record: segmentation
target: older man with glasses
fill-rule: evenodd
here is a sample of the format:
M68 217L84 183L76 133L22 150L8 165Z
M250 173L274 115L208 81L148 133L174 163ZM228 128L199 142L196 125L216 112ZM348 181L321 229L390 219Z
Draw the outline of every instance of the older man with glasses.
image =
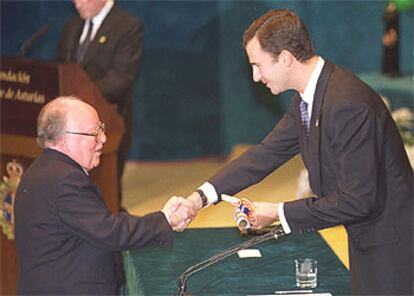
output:
M89 177L88 172L99 165L103 147L107 139L105 133L104 124L100 122L96 109L76 97L60 97L43 106L38 118L38 143L44 150L28 169L21 179L16 195L15 204L15 234L19 268L18 295L116 295L118 291L115 266L115 255L119 251L146 246L172 245L173 239L173 230L181 231L191 218L195 215L190 202L182 198L174 197L167 201L162 210L139 217L133 216L123 211L116 216L106 208L103 198L99 190Z

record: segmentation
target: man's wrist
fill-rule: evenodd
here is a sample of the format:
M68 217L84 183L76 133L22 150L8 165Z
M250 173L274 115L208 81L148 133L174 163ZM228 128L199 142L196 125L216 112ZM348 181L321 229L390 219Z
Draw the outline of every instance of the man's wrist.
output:
M171 226L170 218L167 213L163 208L161 211L164 215L169 225L170 224Z
M284 212L284 203L282 202L281 201L278 205L278 215L279 221L280 221L285 232L287 234L291 233L291 230L289 225L286 219Z
M202 208L202 201L200 196L198 192L194 191L192 194L187 197L187 200L191 201L197 210L198 209Z
M200 198L201 202L201 207L203 208L207 206L208 204L208 199L207 197L201 189L197 189L196 191L198 194Z
M207 182L205 182L199 187L198 188L198 189L203 191L203 192L207 198L207 205L206 207L212 204L216 204L216 203L221 201L221 198L219 197L215 188L211 183Z

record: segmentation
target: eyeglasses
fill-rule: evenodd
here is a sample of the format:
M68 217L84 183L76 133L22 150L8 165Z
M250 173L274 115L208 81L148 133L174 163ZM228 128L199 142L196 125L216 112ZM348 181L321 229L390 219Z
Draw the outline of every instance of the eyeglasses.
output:
M66 134L71 134L87 136L95 137L96 142L100 142L99 141L105 133L105 124L99 121L95 131L90 133L82 132L65 131Z

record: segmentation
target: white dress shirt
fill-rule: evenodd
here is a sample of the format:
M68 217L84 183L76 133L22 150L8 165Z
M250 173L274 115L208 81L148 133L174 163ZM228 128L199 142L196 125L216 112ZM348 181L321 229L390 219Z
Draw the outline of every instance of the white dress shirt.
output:
M94 38L96 34L102 23L110 11L114 4L114 0L108 0L104 6L98 14L90 20L93 22L93 29L91 33L90 40L92 41ZM83 42L86 37L89 27L89 19L85 20L85 24L79 42L79 44L83 43Z
M318 80L325 62L321 57L319 57L316 65L312 72L310 77L306 85L304 92L300 94L301 98L308 104L308 110L309 118L311 118L314 96ZM208 182L206 182L197 189L201 189L206 196L208 201L207 207L212 204L219 200L217 192L213 185ZM291 231L284 214L284 202L279 203L278 210L279 219L286 234L291 232Z

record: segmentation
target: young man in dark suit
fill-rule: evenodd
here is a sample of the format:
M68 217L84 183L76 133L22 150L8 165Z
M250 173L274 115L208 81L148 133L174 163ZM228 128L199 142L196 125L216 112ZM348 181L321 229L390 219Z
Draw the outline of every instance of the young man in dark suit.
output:
M44 149L42 154L35 160L22 177L17 190L14 209L15 215L15 237L19 267L19 275L17 291L18 295L118 295L119 289L115 258L120 251L147 246L170 246L173 241L173 230L181 231L194 214L191 202L182 198L174 197L167 201L162 210L139 217L122 212L116 215L106 208L102 195L89 176L89 171L98 166L106 138L104 127L93 107L77 98L71 97L59 97L44 106L38 118L38 142Z
M132 139L133 111L133 84L138 73L140 61L143 51L143 41L144 27L139 19L118 7L113 0L73 0L75 7L79 15L69 20L65 25L56 53L56 61L63 63L79 63L90 78L108 101L116 105L119 113L124 119L125 131L118 150L118 178L120 191L119 198L119 205L121 205L122 191L122 176L125 163Z
M342 224L347 230L349 239L350 277L351 290L354 295L413 295L413 173L397 127L379 95L352 73L317 56L305 26L296 14L288 10L271 10L253 22L244 34L244 44L253 72L253 80L265 84L275 95L290 89L296 91L288 111L263 141L229 164L188 197L198 209L221 201L221 194L234 194L260 181L300 152L309 174L310 184L315 196L303 199L282 203L255 202L253 228L260 228L280 220L285 232L298 234Z

